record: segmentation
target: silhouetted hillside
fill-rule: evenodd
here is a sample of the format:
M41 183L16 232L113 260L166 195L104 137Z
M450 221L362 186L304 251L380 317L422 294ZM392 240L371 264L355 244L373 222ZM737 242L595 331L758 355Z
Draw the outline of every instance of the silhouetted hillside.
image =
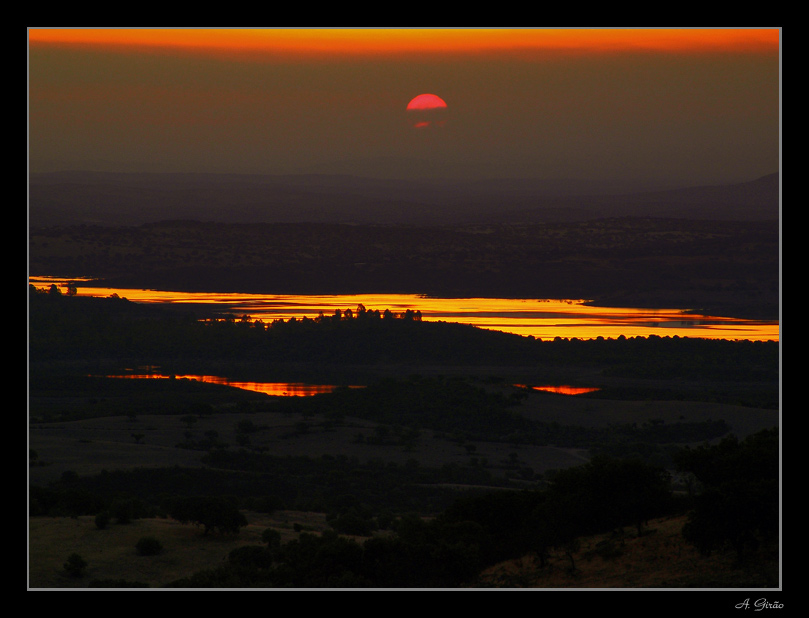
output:
M778 173L748 183L648 192L648 188L590 181L517 179L469 182L375 179L341 175L308 175L274 176L229 174L142 174L75 172L31 174L29 189L29 219L32 226L88 224L106 225L136 225L167 219L188 219L237 223L307 222L400 225L453 225L504 222L575 221L603 217L644 216L734 220L778 219L779 191Z

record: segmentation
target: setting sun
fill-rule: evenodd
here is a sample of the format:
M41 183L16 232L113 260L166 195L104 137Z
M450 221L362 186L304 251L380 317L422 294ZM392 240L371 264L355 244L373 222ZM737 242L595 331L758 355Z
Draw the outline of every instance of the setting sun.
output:
M410 101L407 106L407 110L423 110L444 108L448 107L445 101L436 95L432 94L420 94Z
M413 127L421 129L433 126L443 126L446 121L444 112L447 108L446 102L441 98L435 94L425 93L417 96L408 103L406 110L410 118Z

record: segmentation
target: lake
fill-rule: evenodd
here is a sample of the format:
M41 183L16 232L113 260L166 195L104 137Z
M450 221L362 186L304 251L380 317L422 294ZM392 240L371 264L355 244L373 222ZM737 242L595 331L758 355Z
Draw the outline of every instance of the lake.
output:
M182 379L193 380L208 383L224 385L274 396L293 397L303 397L332 392L340 387L336 385L312 384L296 382L256 382L236 381L222 376L204 375L167 375L155 372L137 372L102 376L108 378L133 379ZM347 388L363 388L363 386L352 386Z
M699 315L678 309L655 309L593 306L585 299L438 298L408 294L301 295L281 295L226 293L197 293L83 286L81 280L49 277L29 277L29 283L45 290L54 284L63 288L68 281L77 282L77 295L106 297L116 294L133 302L179 304L200 304L216 306L216 310L265 322L331 315L336 311L355 310L361 305L370 311L390 309L394 313L419 310L424 321L458 322L550 341L558 337L583 339L628 337L673 336L736 340L778 341L780 334L779 321L760 321L718 316Z
M296 382L254 382L236 381L222 376L204 375L179 375L173 374L167 375L155 371L156 367L150 366L135 372L102 376L107 378L130 379L184 379L224 385L274 396L287 397L305 397L332 392L341 386L334 385L314 384ZM577 387L565 385L547 385L533 386L522 384L514 384L515 387L530 389L565 395L577 395L601 390L594 387ZM364 385L351 385L346 388L356 389L364 388Z

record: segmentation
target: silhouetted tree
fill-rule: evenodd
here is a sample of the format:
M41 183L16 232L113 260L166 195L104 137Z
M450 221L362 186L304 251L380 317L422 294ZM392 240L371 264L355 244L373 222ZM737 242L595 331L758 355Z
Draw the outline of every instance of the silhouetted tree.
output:
M262 541L266 544L269 549L274 551L280 548L281 544L281 537L280 533L276 530L272 528L266 528L262 533L261 537Z
M637 526L638 535L642 534L644 522L650 518L663 513L671 498L670 475L662 468L646 464L637 460L624 460L601 455L595 457L585 465L559 471L555 476L549 490L551 503L560 498L568 499L569 511L566 517L578 522L581 527L580 534L593 533L630 524Z
M271 567L273 563L273 554L270 548L257 545L246 545L233 549L228 556L228 562L243 568L252 570L267 569Z
M683 530L684 537L706 555L728 543L741 559L746 552L757 549L760 540L776 538L779 530L779 474L779 440L777 427L751 435L741 442L734 436L729 436L716 445L682 449L674 456L679 470L693 473L703 486L694 499L694 507Z
M73 553L68 558L63 567L71 577L81 577L88 563L77 553Z
M205 536L211 531L216 530L223 534L228 533L237 534L241 527L247 526L247 521L244 515L231 500L224 497L216 496L204 497L195 496L175 499L171 505L170 516L182 523L192 523L203 526Z
M95 516L95 524L98 529L106 529L108 525L111 518L109 512L104 511L99 513Z

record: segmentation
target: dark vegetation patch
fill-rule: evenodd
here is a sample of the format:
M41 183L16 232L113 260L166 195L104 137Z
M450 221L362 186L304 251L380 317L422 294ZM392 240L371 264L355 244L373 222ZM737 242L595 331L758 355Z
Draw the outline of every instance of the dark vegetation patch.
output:
M340 513L350 508L359 509L369 517L384 511L434 513L447 506L457 495L457 491L444 485L467 484L494 487L504 484L484 470L449 464L438 468L421 467L415 460L402 465L378 460L360 462L353 458L328 456L312 458L306 456L276 457L241 450L237 451L213 451L206 458L207 468L144 468L126 471L114 470L86 476L67 474L49 486L31 486L31 515L72 516L89 515L118 509L136 519L170 512L172 501L178 496L231 496L241 508L269 512L279 509Z
M726 587L772 586L778 577L770 553L778 531L777 499L778 437L775 431L763 431L742 441L729 437L715 446L681 450L678 472L693 475L693 491L687 495L672 495L669 474L661 468L630 460L597 456L585 465L558 472L545 490L487 492L455 499L429 520L406 511L394 516L378 511L376 517L354 498L345 495L339 508L326 517L333 528L316 535L297 526L298 536L281 543L278 534L262 535L263 545L249 545L233 550L226 560L170 582L167 587L231 588L236 587L297 588L350 587L454 587L491 585L491 579L479 579L485 570L505 560L530 558L536 566L533 573L535 585L560 568L572 586L584 563L598 558L619 563L622 556L645 538L653 544L656 531L650 520L687 514L684 537L706 555L731 552L736 570L716 572L710 580L695 578L693 557L683 571L665 571L672 586L710 586L719 581ZM740 501L755 495L767 508L749 509L741 519L734 512ZM582 539L598 534L606 536L588 552L582 546ZM203 505L207 499L191 501Z
M320 224L232 224L192 221L165 221L133 227L80 226L31 229L29 267L38 275L100 278L105 286L176 290L302 294L392 292L464 297L585 298L617 306L655 306L712 311L717 315L778 319L779 230L777 221L700 221L680 219L625 217L576 222L442 227L422 227Z

